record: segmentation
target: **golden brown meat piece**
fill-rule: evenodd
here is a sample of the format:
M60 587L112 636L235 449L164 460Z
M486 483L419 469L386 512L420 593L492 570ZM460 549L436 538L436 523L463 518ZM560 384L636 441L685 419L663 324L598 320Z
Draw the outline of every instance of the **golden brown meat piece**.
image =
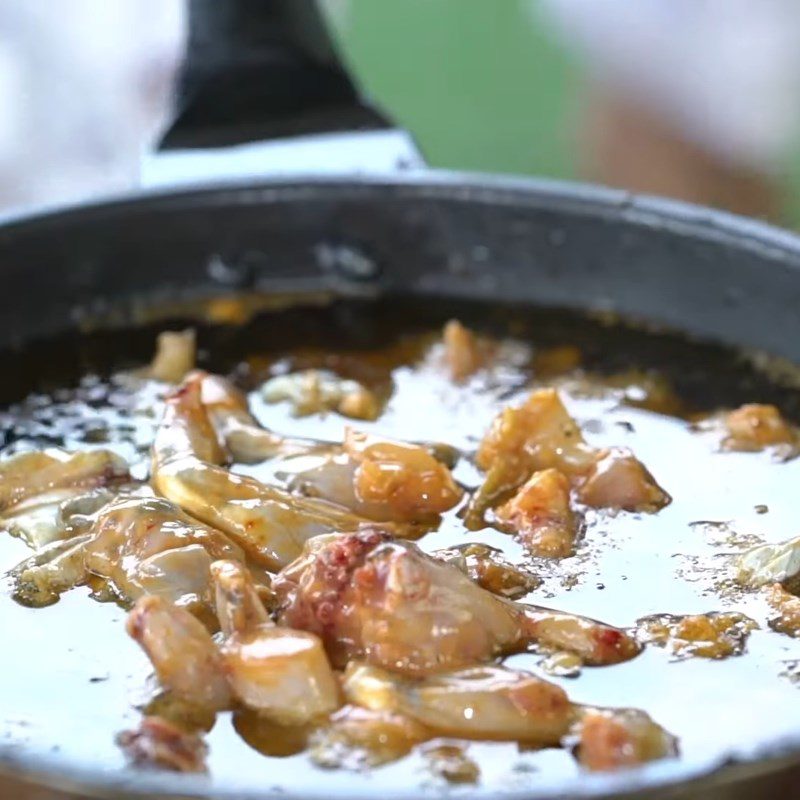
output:
M800 598L788 592L781 584L777 583L767 588L767 600L771 607L778 612L778 616L770 620L768 624L773 630L800 639Z
M473 529L484 525L483 515L486 510L537 472L554 469L562 473L583 503L597 507L654 512L668 503L671 499L656 483L644 466L628 451L622 448L596 450L585 442L578 426L568 413L555 388L535 390L521 406L505 408L495 419L480 445L476 457L476 465L486 472L485 481L472 497L466 519L467 526ZM550 474L545 485L551 484L555 493L557 479ZM508 510L513 513L513 505Z
M579 486L577 496L582 503L595 508L614 508L630 511L652 513L671 503L671 498L655 481L653 477L644 466L628 449L615 447L600 451Z
M342 447L331 446L328 451L297 460L302 468L292 472L287 486L304 496L319 498L337 504L373 521L394 524L399 534L413 538L415 532L438 521L440 514L455 506L462 498L462 489L454 482L446 459L455 461L454 454L441 445L421 445L388 439L347 429Z
M585 442L578 426L569 414L555 388L534 390L521 406L506 408L497 416L480 444L476 457L477 465L493 477L492 496L514 488L524 481L535 471L550 468L557 468L570 478L585 473L593 461L595 451Z
M579 656L583 663L592 666L601 666L619 663L632 659L640 652L641 648L628 632L588 618L534 606L524 606L527 622L527 631L531 641L537 643L541 649L552 652L567 652Z
M352 662L345 672L343 687L348 701L373 711L399 713L416 721L435 734L480 740L515 741L543 746L557 746L575 720L577 711L562 688L528 673L499 666L474 667L427 677L421 680L402 678L382 669Z
M216 561L211 568L215 588L217 611L222 630L219 642L215 642L203 624L185 610L153 595L141 597L128 617L127 631L148 655L162 686L178 698L196 707L216 711L231 707L234 700L280 724L299 725L307 723L336 709L339 704L339 688L319 639L312 633L276 627L270 619L246 568L234 561Z
M224 532L236 541L254 561L268 568L278 569L298 556L306 539L328 532L357 529L366 519L332 503L314 498L300 497L278 487L266 485L250 477L235 474L222 467L228 456L220 445L203 402L202 391L206 374L194 373L167 399L164 419L156 435L153 450L152 483L158 492L201 521Z
M327 446L314 440L283 436L265 428L254 418L249 409L246 397L227 380L219 376L200 372L195 372L191 381L200 383L200 400L215 433L223 444L232 461L246 464L263 462L277 457L285 457L326 451Z
M568 736L578 735L578 757L581 764L590 770L609 770L675 755L677 741L643 712L631 709L596 709L572 703L562 688L526 672L495 665L469 668L420 679L400 677L382 669L352 662L344 673L343 688L348 700L373 712L389 713L411 719L423 726L430 736L453 736L461 739L515 741L528 746L560 746Z
M580 740L579 753L580 762L591 769L610 769L675 754L675 740L643 712L627 709L595 709L572 703L562 688L529 673L495 665L472 667L414 679L359 662L351 662L344 673L342 687L350 704L336 714L328 725L314 735L314 759L323 766L353 768L384 763L407 754L417 744L437 737L450 736L468 740L517 742L527 747L559 746L576 734ZM425 748L425 752L447 744L438 739Z
M575 729L579 739L577 747L577 757L580 764L589 771L611 771L677 755L677 744L675 738L654 722L643 712L631 709L618 710L600 709L587 709Z
M209 568L212 561L223 558L244 560L244 552L224 534L191 518L173 504L160 498L131 498L111 503L98 512L90 529L93 539L85 546L85 562L88 572L111 581L122 598L135 599L145 594L157 594L172 602L192 607L202 604L212 609Z
M461 499L462 491L455 483L447 466L438 460L425 448L419 445L390 441L348 429L345 436L344 451L357 466L353 478L354 493L364 515L384 521L413 522L432 518L452 508Z
M722 659L743 653L749 633L758 627L754 621L739 613L712 612L705 614L679 616L664 614L644 618L637 623L639 640L644 644L652 643L669 650L671 654L677 658L698 657L712 659Z
M499 522L513 533L529 553L535 556L549 558L563 558L573 554L579 526L578 518L570 506L570 488L568 479L558 469L550 468L535 472L510 500L496 509L495 514Z
M55 489L30 497L6 509L0 517L0 527L26 543L31 548L38 551L45 546L81 535L88 527L91 515L129 488L125 485L113 483L108 486L84 489L79 487Z
M251 463L278 457L289 459L300 455L313 465L296 473L290 485L305 495L325 500L376 521L408 523L431 520L460 501L463 492L454 482L443 456L453 456L442 447L420 445L391 440L347 430L343 445L283 437L261 427L249 412L245 398L227 381L217 376L198 372L193 379L201 382L201 402L213 427L235 460Z
M201 613L213 611L209 569L212 562L221 558L244 559L244 552L224 534L193 519L165 499L142 496L128 496L106 504L86 519L85 534L42 552L15 570L19 599L34 605L52 602L63 592L79 584L88 583L93 576L105 579L120 599L133 601L145 594L153 594Z
M789 425L775 406L762 404L746 404L726 414L724 420L727 436L722 443L725 447L735 450L761 450L767 447L779 445L797 445L798 439L797 431Z
M209 750L200 736L195 733L185 731L167 720L156 716L148 716L143 719L137 729L123 732L117 736L117 742L134 766L188 773L203 773L207 771L205 760Z
M578 653L587 664L607 664L625 660L639 653L636 643L624 632L587 619L503 600L479 587L453 565L442 563L424 553L411 543L394 541L379 529L365 529L355 534L326 537L310 542L305 555L283 570L272 584L279 602L281 624L320 634L335 666L343 666L353 658L410 675L423 675L486 661L502 653L522 650L531 644Z
M480 338L457 320L451 320L445 326L443 332L444 354L444 361L453 382L462 382L486 365L491 353L491 347L490 343Z
M127 632L142 648L149 658L163 687L182 699L198 707L218 710L230 707L231 695L219 651L205 626L190 613L157 596L149 595L139 599L130 613L126 625Z

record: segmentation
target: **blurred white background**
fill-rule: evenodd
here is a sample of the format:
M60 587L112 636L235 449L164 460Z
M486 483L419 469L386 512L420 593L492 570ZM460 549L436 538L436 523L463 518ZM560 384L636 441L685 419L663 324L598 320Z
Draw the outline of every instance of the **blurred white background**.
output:
M151 144L169 118L175 75L185 48L185 13L183 0L0 0L0 208L16 210L75 201L89 196L123 190L137 183L141 150Z

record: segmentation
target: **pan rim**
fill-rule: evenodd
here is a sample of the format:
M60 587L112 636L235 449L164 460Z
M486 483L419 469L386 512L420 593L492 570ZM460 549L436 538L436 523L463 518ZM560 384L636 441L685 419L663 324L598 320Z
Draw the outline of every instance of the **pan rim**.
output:
M800 234L763 221L696 204L575 181L485 173L442 170L411 170L402 173L390 172L363 174L278 176L250 181L224 181L177 188L135 189L72 205L53 206L31 211L0 213L0 236L8 236L33 226L41 228L56 224L74 223L121 212L219 204L244 205L307 200L311 194L344 199L373 191L390 191L398 199L419 198L447 199L473 203L521 204L529 208L543 207L623 220L640 226L694 235L706 241L726 241L778 260L800 260Z

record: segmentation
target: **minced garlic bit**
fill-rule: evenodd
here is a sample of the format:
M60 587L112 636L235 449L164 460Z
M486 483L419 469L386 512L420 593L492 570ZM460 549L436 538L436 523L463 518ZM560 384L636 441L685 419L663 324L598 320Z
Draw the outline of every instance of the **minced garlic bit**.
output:
M466 746L458 742L451 742L444 740L438 740L423 748L423 753L432 774L452 784L470 784L478 782L480 775L480 770L477 764L467 754Z
M784 582L800 574L800 536L779 543L759 545L750 549L736 558L737 581L754 589L768 584Z
M666 614L647 617L638 622L638 638L643 643L651 643L668 649L677 658L698 657L712 659L720 659L742 654L750 631L758 627L754 621L739 613L710 612L705 614L678 616Z

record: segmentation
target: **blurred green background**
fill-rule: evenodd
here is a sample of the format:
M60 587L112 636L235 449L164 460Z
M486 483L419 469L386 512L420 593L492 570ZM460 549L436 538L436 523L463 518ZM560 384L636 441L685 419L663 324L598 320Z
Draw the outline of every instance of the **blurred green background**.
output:
M337 0L330 0L326 6L345 55L363 88L408 129L413 132L430 163L440 167L567 176L572 175L568 145L564 133L576 71L536 19L531 0Z
M551 35L537 14L534 0L326 0L325 7L349 65L365 91L415 135L430 165L447 168L533 174L563 178L575 177L570 136L570 122L580 85L579 70ZM791 191L787 222L796 226L800 223L800 156L786 165Z

